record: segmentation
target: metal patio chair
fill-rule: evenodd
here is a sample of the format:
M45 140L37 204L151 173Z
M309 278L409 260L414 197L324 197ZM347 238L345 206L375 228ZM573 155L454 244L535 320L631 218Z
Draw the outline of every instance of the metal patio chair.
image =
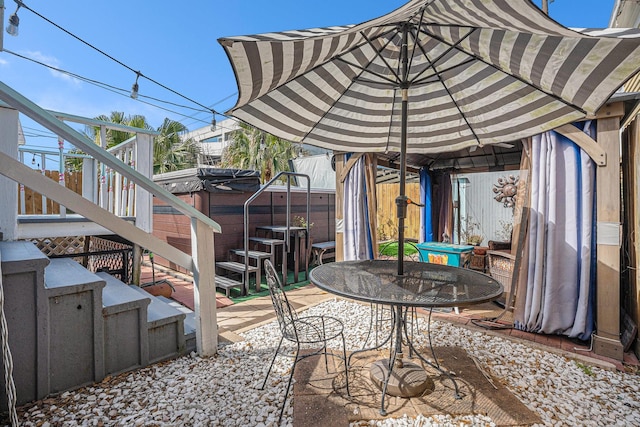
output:
M343 359L346 385L348 390L348 379L346 349L343 331L344 327L341 321L333 317L327 316L299 316L290 304L278 275L271 261L267 259L264 263L264 269L267 283L282 335L262 385L261 389L264 389L275 360L285 339L296 344L296 352L293 366L291 370L284 399L280 413L278 426L281 422L296 365L299 361L311 356L325 354L325 366L328 374L327 342L339 337L342 341L342 356L330 353L330 355ZM308 348L315 344L321 344L320 348L313 352L301 354L301 348Z

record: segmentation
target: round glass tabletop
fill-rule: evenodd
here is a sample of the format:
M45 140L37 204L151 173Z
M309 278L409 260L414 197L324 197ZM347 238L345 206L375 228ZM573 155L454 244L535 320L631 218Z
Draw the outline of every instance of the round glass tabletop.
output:
M503 294L503 286L489 276L472 270L444 265L429 263L405 261L402 276L397 275L398 266L396 260L367 260L363 261L346 261L324 264L314 268L310 273L310 281L320 288L334 294L352 299L382 304L424 307L462 307L494 300Z

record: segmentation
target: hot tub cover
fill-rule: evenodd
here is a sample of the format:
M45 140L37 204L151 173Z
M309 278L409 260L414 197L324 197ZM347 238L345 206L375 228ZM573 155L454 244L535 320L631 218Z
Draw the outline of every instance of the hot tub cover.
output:
M159 185L168 191L175 194L180 193L188 193L200 191L232 193L255 192L260 188L260 171L235 169L207 168L193 168L174 172L171 172L154 176L154 181Z

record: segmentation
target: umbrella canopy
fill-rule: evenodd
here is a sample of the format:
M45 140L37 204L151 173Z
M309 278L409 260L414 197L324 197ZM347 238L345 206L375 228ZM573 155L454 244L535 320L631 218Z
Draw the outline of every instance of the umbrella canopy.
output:
M341 26L219 39L232 63L239 87L239 99L229 114L281 138L341 151L370 152L400 151L402 127L402 88L407 89L408 110L406 143L408 153L434 153L515 140L555 128L594 113L640 66L640 43L636 32L616 30L570 30L553 21L528 0L415 0L384 16L355 26ZM404 40L407 56L402 58Z
M228 113L258 128L288 140L346 152L400 152L400 195L397 200L399 253L398 274L403 274L404 213L407 201L404 188L407 153L437 153L516 140L549 130L593 114L622 84L640 69L640 39L637 31L607 30L570 30L552 20L528 0L413 0L391 13L361 24L225 38L219 40L231 60L238 84L239 100Z

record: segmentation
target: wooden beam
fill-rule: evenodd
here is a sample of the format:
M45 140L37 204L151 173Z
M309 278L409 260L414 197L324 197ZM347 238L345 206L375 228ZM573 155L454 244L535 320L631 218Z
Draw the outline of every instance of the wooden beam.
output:
M598 166L602 166L606 165L606 155L604 149L597 142L574 126L570 124L566 124L553 130L555 131L571 140L586 152L589 156Z
M343 168L339 176L339 180L343 185L346 178L352 168L355 164L364 154L365 153L356 153L350 157L346 164Z
M387 160L378 158L376 163L380 166L385 167L391 169L399 170L399 165L397 162L393 162L393 163ZM406 171L410 173L418 174L420 173L420 169L415 167L410 166L406 166Z
M602 119L615 117L619 118L623 117L625 112L624 108L624 104L621 102L617 102L609 104L603 106L597 111L595 115L588 115L584 120Z
M596 316L597 330L593 338L593 347L596 354L623 360L623 350L620 338L620 258L621 238L620 205L621 194L620 187L619 121L618 117L598 119L597 129L598 134L597 139L599 144L605 152L608 160L606 165L597 168L596 174L597 190L596 234L597 242Z

